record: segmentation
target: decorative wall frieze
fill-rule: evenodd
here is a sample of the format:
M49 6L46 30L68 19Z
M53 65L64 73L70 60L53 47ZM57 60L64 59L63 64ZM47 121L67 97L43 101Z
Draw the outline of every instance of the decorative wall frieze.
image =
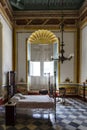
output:
M61 15L62 17L61 12L62 11L52 11L46 12L48 11L44 12L46 11L38 11L40 12L36 11L32 11L34 12L28 11L24 12L20 11L22 12L14 12L14 17L15 15L14 19L14 23L15 27L21 26L22 27L39 26L39 27L43 26L41 27L51 26L51 28L54 27L52 28L57 27L57 29L60 25L61 21ZM64 14L64 22L66 26L76 26L76 21L78 21L78 11L66 11L62 14Z

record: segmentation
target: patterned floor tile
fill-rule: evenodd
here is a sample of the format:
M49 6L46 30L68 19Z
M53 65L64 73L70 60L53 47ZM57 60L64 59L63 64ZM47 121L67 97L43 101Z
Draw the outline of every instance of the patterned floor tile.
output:
M76 119L72 122L79 124L80 126L82 123L82 121L78 119Z
M55 122L53 113L50 114L50 119L48 118L48 114L45 114L43 111L43 114L38 114L38 110L33 111L34 112L36 112L36 115L35 113L31 114L30 115L28 110L27 109L27 114L23 113L22 114L22 110L19 114L17 114L16 122L15 126L6 126L5 123L5 111L4 106L0 106L0 130L87 130L87 102L83 102L82 100L76 99L69 98L65 99L65 104L64 104L60 102L61 101L57 102L56 107L57 111L56 112L56 122Z
M87 127L86 127L82 125L81 125L77 128L80 130L87 130Z
M76 130L76 127L75 127L71 125L66 125L65 128L67 130Z

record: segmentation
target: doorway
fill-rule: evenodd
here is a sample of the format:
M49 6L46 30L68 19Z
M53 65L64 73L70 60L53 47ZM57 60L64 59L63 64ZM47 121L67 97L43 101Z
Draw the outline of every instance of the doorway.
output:
M56 71L57 76L56 80L57 84L58 87L58 63L57 61L53 61L51 60L51 56L56 56L58 53L59 48L58 45L58 41L55 35L54 34L49 31L50 35L49 40L48 39L48 34L46 38L46 33L43 39L42 37L43 35L43 30L41 30L39 34L41 36L37 38L39 39L35 41L33 40L33 44L31 41L32 41L29 37L27 44L27 72L28 70L27 77L27 81L29 85L28 88L29 86L28 90L34 90L47 89L48 91L49 87L49 81L50 79L50 84L53 85L54 83L54 71ZM52 37L53 37L55 36L55 41L51 41ZM35 39L36 37L35 36L35 32L34 34ZM32 36L33 37L33 33L30 37ZM50 78L49 80L49 76L50 74ZM36 35L37 37L37 32ZM31 38L33 39L34 39L34 38ZM47 30L46 31L47 33Z

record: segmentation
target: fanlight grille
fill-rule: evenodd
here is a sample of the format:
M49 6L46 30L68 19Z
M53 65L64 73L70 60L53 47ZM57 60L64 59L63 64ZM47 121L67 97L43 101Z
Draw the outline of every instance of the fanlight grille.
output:
M53 43L58 42L58 40L56 36L55 37L54 33L50 32L52 31L42 29L42 30L35 31L33 34L32 32L32 34L28 39L28 41L31 43L33 43L38 44L36 43L41 44Z

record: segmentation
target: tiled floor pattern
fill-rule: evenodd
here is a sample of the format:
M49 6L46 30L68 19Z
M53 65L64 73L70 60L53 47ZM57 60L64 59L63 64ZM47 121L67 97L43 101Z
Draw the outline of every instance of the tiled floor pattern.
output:
M87 103L84 102L80 100L75 99L71 99L67 100L66 98L66 102L65 105L61 105L57 104L57 121L56 123L60 125L62 128L62 130L87 130Z
M57 102L57 106L56 104L57 110L56 115L57 117L56 122L55 122L53 114L50 114L50 119L48 119L48 114L36 114L37 112L32 115L28 114L27 115L23 113L24 114L17 114L16 122L15 126L6 126L5 123L5 113L3 108L1 106L0 109L0 130L87 130L87 102L84 102L78 99L77 99L67 98L69 99L65 99L65 104L60 103L62 102Z

